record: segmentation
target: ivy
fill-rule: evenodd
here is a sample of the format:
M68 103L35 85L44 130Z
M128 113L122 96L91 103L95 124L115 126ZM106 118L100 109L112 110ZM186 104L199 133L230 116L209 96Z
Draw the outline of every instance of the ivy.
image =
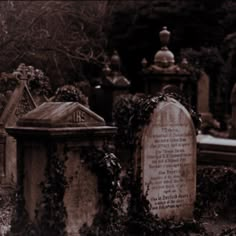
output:
M80 157L85 163L88 167L98 178L98 189L101 194L102 194L103 198L103 203L107 206L111 206L112 203L115 198L116 194L120 187L120 182L119 177L121 169L121 166L117 157L112 153L105 149L106 150L102 150L95 148L97 147L86 147L82 148Z
M16 190L15 195L15 208L13 214L13 216L11 222L11 227L10 232L7 233L7 236L29 235L34 235L37 230L35 226L30 220L27 212L25 209L24 188L24 177L25 179L24 172L24 162L22 159L18 159L17 166L18 164L17 173L18 177L18 181ZM19 156L22 156L22 152L21 155Z
M131 147L135 145L138 140L140 140L140 132L146 124L150 122L151 115L159 102L165 100L169 97L173 98L180 102L189 112L192 118L192 119L197 131L200 126L200 117L194 110L184 97L178 94L174 93L170 93L168 94L159 94L155 97L148 95L128 95L120 97L115 103L113 112L113 116L115 123L118 128L118 132L117 136L118 142L126 146Z
M59 154L57 152L56 147L52 146L48 146L48 158L47 165L45 169L45 180L40 184L42 195L42 200L39 204L38 208L36 211L36 218L38 222L38 225L40 229L40 235L45 236L62 236L66 235L66 230L65 232L67 215L63 200L66 189L68 185L67 180L65 176L65 162L67 159L66 153L67 151L65 146L64 150L64 154L63 158L59 158Z
M235 228L231 228L223 230L221 234L219 235L222 236L235 236L236 234L236 226Z
M99 235L106 236L123 236L122 232L125 227L124 222L125 216L121 208L123 196L121 192L120 179L121 166L117 157L105 147L104 149L97 149L96 147L90 148L84 147L81 152L81 158L90 170L95 173L98 178L98 190L101 194L104 207L104 210L98 213L95 217L92 226L89 227L85 224L80 230L80 235L87 236L85 235L95 236Z
M56 90L54 99L53 100L53 101L58 102L78 102L82 104L83 105L88 106L88 102L86 97L81 90L73 85L64 85Z
M204 215L207 215L212 218L216 218L220 215L223 216L224 214L231 213L236 211L236 206L235 202L236 196L236 170L232 168L226 167L220 166L222 167L209 167L199 168L197 174L197 195L195 207L195 215L198 219Z
M95 219L91 227L85 226L79 231L82 236L150 236L187 236L192 234L190 233L195 233L202 236L207 235L205 231L200 222L194 220L190 220L186 221L176 222L172 219L164 220L157 217L159 216L153 215L150 211L150 204L146 197L146 194L143 194L142 189L141 172L141 168L138 168L138 172L134 174L134 170L130 172L130 197L128 203L128 211L126 212L121 209L122 199L118 208L115 203L102 214L98 214Z
M148 235L153 236L164 236L162 235L171 236L184 236L190 235L191 232L197 233L201 233L201 235L205 235L205 230L198 221L192 220L183 221L177 222L173 219L160 219L157 215L153 215L150 210L150 204L147 198L148 191L145 193L143 193L142 188L141 168L139 165L135 174L133 169L130 176L131 180L130 191L131 195L128 207L128 215L126 224L127 228L126 227L127 235L131 236L135 235L140 236Z

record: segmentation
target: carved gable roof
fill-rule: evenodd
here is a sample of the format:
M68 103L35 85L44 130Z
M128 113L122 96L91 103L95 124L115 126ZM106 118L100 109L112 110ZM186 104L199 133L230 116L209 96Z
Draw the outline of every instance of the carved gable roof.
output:
M78 127L101 126L105 125L104 119L93 112L89 109L77 102L48 102L44 103L32 111L28 113L18 120L17 125L21 126L36 127Z
M28 112L36 108L36 105L25 82L23 81L19 81L19 84L15 86L14 90L11 93L8 97L4 107L3 106L2 112L0 115L0 121L4 126L6 125L10 125L15 124L17 119L18 119Z

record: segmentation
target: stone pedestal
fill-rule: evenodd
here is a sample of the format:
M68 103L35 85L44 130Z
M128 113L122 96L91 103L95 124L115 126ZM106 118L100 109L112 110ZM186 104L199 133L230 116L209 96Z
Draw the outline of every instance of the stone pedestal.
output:
M151 210L153 214L157 214L162 219L174 218L176 220L187 219L192 217L196 195L196 136L194 127L189 113L180 103L173 99L168 98L167 101L160 101L152 114L150 123L144 128L141 145L141 164L143 184L143 190L151 204Z
M105 107L104 114L104 118L108 123L112 123L112 115L113 107L117 99L122 95L128 94L129 92L129 85L127 86L122 86L114 85L110 86L106 85L103 85L104 97L104 109Z
M195 81L192 80L190 74L188 73L183 74L179 73L154 73L154 74L147 72L149 71L145 71L142 75L144 81L145 87L145 93L148 94L155 96L159 93L176 93L185 96L189 102L193 105L196 105L196 97L194 97L196 88Z
M119 75L115 81L114 78L108 77L104 77L102 81L102 85L98 86L92 90L92 95L90 99L90 107L98 114L103 117L108 124L112 124L112 116L113 106L115 103L116 99L117 99L122 95L128 94L129 92L130 84L128 80L124 77L120 75Z
M105 61L105 65L103 69L103 75L101 79L100 84L93 89L93 94L91 98L90 104L94 111L103 117L108 124L112 124L113 121L112 118L113 107L117 98L121 95L129 93L130 85L130 81L122 74L121 69L121 60L119 55L116 49L110 59L107 57Z
M25 200L25 208L31 221L36 223L36 211L39 210L39 206L45 194L40 186L40 183L49 181L48 176L52 175L51 178L55 178L54 174L56 173L66 180L67 184L61 205L65 207L67 216L66 223L66 229L67 235L79 235L79 230L83 224L91 225L95 216L99 211L103 207L101 203L101 194L98 190L98 178L89 168L81 156L81 151L85 148L92 149L93 147L100 149L106 144L111 143L117 128L105 126L104 120L87 108L77 103L67 102L63 103L59 102L49 102L43 104L19 120L16 127L10 127L6 130L17 139L18 186L24 187L23 196ZM57 173L52 164L52 160L58 161L64 164L64 169L61 173ZM52 194L58 194L56 188Z
M165 25L162 30L159 32L160 40L162 47L156 52L154 56L153 63L149 64L147 60L144 57L141 63L143 68L142 71L142 77L144 81L146 94L156 95L159 93L175 93L186 98L190 104L196 106L196 96L195 98L196 90L196 84L191 74L191 69L186 58L182 58L182 61L178 64L175 63L175 57L173 53L169 50L168 45L170 38L171 32L167 30Z

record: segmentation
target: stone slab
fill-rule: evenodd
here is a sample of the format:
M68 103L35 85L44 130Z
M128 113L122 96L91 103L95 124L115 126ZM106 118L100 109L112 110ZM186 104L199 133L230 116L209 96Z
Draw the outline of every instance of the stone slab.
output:
M197 90L198 90L197 99L197 108L198 112L202 114L203 113L209 113L209 79L208 75L204 72L201 72L201 75L198 81Z
M198 152L198 163L202 164L219 165L217 164L224 165L235 165L236 163L236 140L232 139L227 139L214 137L210 135L204 135L202 134L197 136Z
M142 161L143 188L144 194L147 194L147 198L150 202L151 206L151 210L153 214L157 214L161 218L175 218L176 220L190 218L192 217L193 208L196 195L196 136L194 127L190 116L187 110L179 103L175 100L170 98L166 101L160 102L155 109L151 117L151 122L144 130L142 141L142 153L141 157Z

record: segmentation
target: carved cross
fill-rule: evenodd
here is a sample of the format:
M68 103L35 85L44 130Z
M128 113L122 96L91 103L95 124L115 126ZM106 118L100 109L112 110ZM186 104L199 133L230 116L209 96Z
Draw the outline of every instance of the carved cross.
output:
M31 66L27 66L23 63L21 63L13 74L14 74L17 79L22 80L29 80L33 78L34 76L34 68Z

